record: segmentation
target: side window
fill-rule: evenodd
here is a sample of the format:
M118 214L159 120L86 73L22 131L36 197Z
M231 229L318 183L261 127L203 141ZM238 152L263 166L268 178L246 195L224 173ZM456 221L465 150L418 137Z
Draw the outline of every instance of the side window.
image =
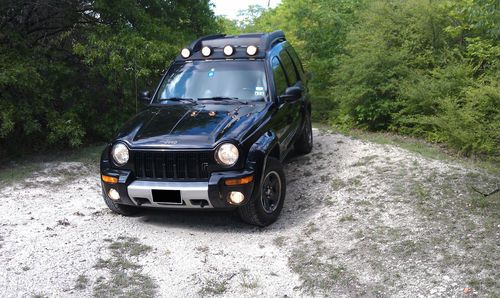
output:
M280 59L282 63L287 76L289 80L289 86L291 86L295 85L298 80L300 80L297 75L294 64L291 59L290 57L284 49L280 54Z
M306 81L305 72L303 68L303 66L298 56L295 51L292 47L288 47L287 50L287 51L291 58L299 74L300 80L304 82Z
M272 65L273 77L277 95L280 95L284 93L288 85L287 77L286 76L281 63L276 56L271 59Z

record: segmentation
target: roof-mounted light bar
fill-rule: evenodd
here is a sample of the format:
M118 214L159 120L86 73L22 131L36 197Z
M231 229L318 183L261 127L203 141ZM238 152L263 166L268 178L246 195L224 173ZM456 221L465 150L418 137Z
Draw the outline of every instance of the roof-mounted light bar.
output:
M235 50L234 51L234 47L230 45L226 45L223 49L224 55L229 56L233 55Z
M235 54L236 50L236 48L232 45L225 45L223 48L223 52L226 57L231 56ZM212 47L208 46L203 46L200 51L202 56L204 57L208 57L214 54L214 49ZM255 56L259 52L259 48L254 45L250 45L246 47L246 54L249 56ZM187 59L193 55L193 54L190 48L183 48L181 51L181 56L185 59Z
M207 57L211 55L212 53L212 49L210 47L206 46L204 46L201 51L202 55L205 57Z
M246 52L249 56L253 56L257 54L258 50L257 46L251 45L247 47Z
M184 48L183 50L182 48L181 55L182 57L186 59L190 57L191 56L191 52L188 48Z

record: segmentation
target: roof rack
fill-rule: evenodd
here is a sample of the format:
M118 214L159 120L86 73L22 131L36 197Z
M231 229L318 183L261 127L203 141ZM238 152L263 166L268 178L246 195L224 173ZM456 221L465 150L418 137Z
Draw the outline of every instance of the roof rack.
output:
M272 48L273 45L279 42L287 40L286 39L284 33L282 30L278 30L264 35L263 37L265 38L265 48L268 49Z
M188 49L191 53L189 57L190 60L213 59L221 59L219 58L233 59L264 58L267 50L271 49L276 44L286 40L285 35L281 29L270 33L248 33L237 35L230 35L222 34L210 35L199 38L189 45ZM259 50L256 55L249 57L246 53L245 48L251 45L257 46ZM231 55L231 57L226 57L222 50L227 44L235 48L235 54ZM214 49L209 58L202 56L201 49L206 46ZM179 55L176 60L183 61L187 59Z
M216 34L214 35L210 35L201 37L196 40L190 44L189 48L193 51L196 51L194 52L201 50L202 46L202 42L204 41L216 39L223 38L227 35L223 34Z

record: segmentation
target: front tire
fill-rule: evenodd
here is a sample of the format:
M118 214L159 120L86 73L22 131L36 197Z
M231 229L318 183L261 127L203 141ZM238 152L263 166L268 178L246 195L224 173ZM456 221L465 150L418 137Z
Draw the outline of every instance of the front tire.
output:
M137 207L127 205L119 204L118 204L114 202L103 192L103 198L105 203L109 209L115 213L125 216L131 216L135 214L139 211Z
M311 152L313 147L313 139L312 126L310 116L306 116L304 128L300 136L294 145L296 151L300 154L307 154Z
M260 185L255 194L247 204L238 208L238 212L242 220L247 223L263 227L271 224L276 221L283 207L286 191L286 183L284 171L280 161L275 158L269 157L267 160L266 168Z

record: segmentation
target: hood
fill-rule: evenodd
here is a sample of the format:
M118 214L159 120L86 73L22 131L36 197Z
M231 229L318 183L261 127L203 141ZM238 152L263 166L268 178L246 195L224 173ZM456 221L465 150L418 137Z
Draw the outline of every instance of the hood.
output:
M243 139L257 126L262 122L263 116L270 106L269 102L257 102L246 104L190 104L176 103L158 106L151 106L131 119L118 133L114 138L125 141L133 148L212 148L220 139L233 139L239 141Z

